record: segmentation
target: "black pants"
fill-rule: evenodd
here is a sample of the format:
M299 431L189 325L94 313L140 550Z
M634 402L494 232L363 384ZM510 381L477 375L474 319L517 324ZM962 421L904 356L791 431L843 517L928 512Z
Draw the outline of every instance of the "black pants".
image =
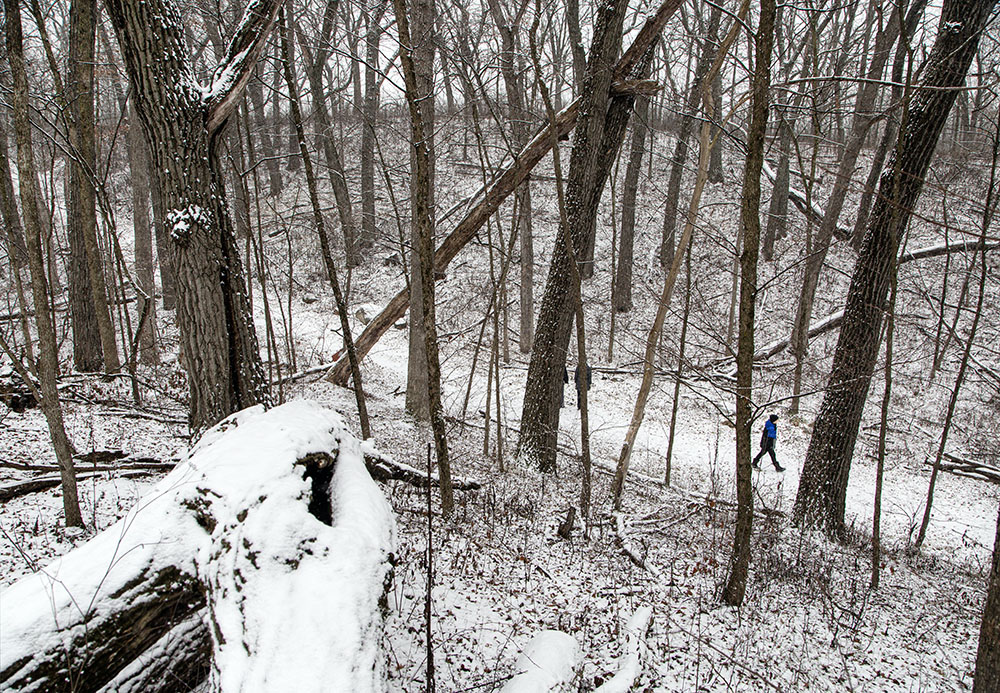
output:
M775 443L775 439L771 438L766 438L764 443L759 452L755 457L753 461L755 465L759 462L760 458L766 453L770 455L771 460L776 468L780 467L777 461L774 449Z

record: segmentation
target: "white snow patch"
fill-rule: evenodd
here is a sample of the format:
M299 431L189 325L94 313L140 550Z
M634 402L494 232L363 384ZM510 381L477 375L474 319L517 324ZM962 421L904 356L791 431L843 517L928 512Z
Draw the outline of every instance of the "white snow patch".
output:
M534 635L517 660L515 668L518 673L503 686L502 693L544 693L555 690L561 690L572 682L581 656L578 642L572 636L557 630L545 630Z

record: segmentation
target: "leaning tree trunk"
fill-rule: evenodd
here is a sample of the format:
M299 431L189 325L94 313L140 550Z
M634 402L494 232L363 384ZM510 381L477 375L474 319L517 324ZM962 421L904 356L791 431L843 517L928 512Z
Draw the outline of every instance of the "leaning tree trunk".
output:
M0 622L0 689L30 691L168 691L193 689L211 672L213 691L272 690L276 691L383 690L384 657L379 653L386 591L390 582L395 528L390 506L365 469L363 447L336 412L303 400L264 412L258 406L234 415L206 433L186 461L180 464L120 521L85 544L5 590L4 618Z
M211 81L206 87L198 83L193 65L184 58L183 26L176 6L169 0L106 0L108 13L115 28L136 98L136 108L150 144L151 160L158 179L171 263L177 282L176 322L180 330L181 360L187 372L190 391L189 424L196 433L237 410L267 400L263 370L231 218L225 202L222 167L218 155L221 133L249 78L280 3L274 0L251 3Z
M615 0L601 6L598 13L587 71L584 81L579 123L575 132L566 192L566 204L568 232L578 261L587 257L587 237L609 169L601 166L603 150L610 145L616 152L622 137L608 130L609 107L614 101L611 90L616 60L621 47L622 28L627 2ZM569 250L560 233L555 245L540 309L527 377L518 449L521 455L535 464L543 471L555 471L560 391L573 318L571 273ZM633 103L629 97L628 112Z
M809 446L794 507L797 522L824 527L830 534L843 531L848 475L865 402L879 347L882 317L892 265L896 260L900 236L916 204L936 143L977 48L979 40L996 0L950 0L943 5L938 36L922 71L924 78L915 90L900 146L887 167L852 278L831 374Z

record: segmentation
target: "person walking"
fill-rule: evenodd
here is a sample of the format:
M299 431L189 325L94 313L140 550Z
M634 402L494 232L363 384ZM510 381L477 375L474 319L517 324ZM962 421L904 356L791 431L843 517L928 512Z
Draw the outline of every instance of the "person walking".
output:
M759 463L760 459L765 453L769 454L775 468L778 472L782 472L786 469L778 464L775 453L775 447L777 435L777 428L776 423L779 418L777 414L771 414L765 423L762 432L760 444L760 451L754 458L752 464L753 468L759 468Z

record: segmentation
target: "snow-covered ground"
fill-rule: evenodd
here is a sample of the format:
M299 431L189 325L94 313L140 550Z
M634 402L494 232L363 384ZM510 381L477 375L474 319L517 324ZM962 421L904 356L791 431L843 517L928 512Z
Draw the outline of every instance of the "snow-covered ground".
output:
M640 215L633 313L617 317L614 356L608 359L611 216L619 207L606 204L598 221L597 275L585 288L595 376L589 399L595 473L593 514L585 532L579 518L571 540L559 539L555 529L580 494L579 421L571 387L562 413L558 475L542 475L513 457L527 362L516 346L517 306L511 308L510 362L502 366L503 470L496 446L494 410L489 454L483 454L487 351L480 352L464 424L460 419L483 307L490 300L486 249L478 244L460 255L440 285L443 377L454 473L482 481L482 489L458 493L454 518L440 518L438 497L432 498L433 577L427 572L428 523L425 492L397 481L382 485L398 522L397 560L385 640L389 690L424 691L427 671L424 608L428 589L432 599L431 632L437 690L499 691L527 668L522 652L549 672L576 660L569 642L549 630L573 636L580 660L564 690L594 690L628 667L640 671L633 690L660 691L962 691L970 688L1000 488L944 474L939 479L928 537L919 554L908 548L923 509L928 477L925 457L932 456L955 369L948 363L933 384L925 375L929 307L913 292L903 294L883 505L881 587L870 590L870 546L880 372L875 376L846 496L850 539L840 545L790 526L788 519L820 394L804 397L800 416L785 416L791 364L782 354L755 375L762 412L780 412L778 458L788 471L754 473L755 505L773 512L755 519L750 583L742 609L719 604L732 542L734 479L733 399L724 380L689 375L682 386L670 487L661 484L674 380L658 376L632 459L623 515L628 537L649 568L641 568L622 553L609 511L609 467L616 460L638 388L640 354L662 276L654 258L663 182L645 181ZM117 449L169 462L185 455L187 445L175 362L145 372L144 406L131 406L128 383L76 378L66 410L71 436L79 451ZM735 209L733 194L740 167L735 162L724 185L709 186L696 253L690 356L699 365L724 355ZM423 469L430 433L405 414L406 330L391 329L362 364L376 447L402 461ZM83 540L61 531L58 489L11 499L0 508L0 613L8 585ZM317 254L296 252L293 331L300 370L328 361L341 344L331 299L321 287ZM798 284L799 241L779 245L775 262L763 265L757 344L787 335ZM80 484L85 519L102 530L125 514L158 477L126 479L110 471ZM0 416L0 462L52 464L44 421L36 410ZM381 262L393 252L389 246L353 278L354 306L373 316L403 281L398 266ZM551 184L535 182L536 301L541 294L555 220ZM974 382L959 418L953 450L983 446L991 405ZM285 399L313 398L337 408L357 433L353 394L312 377L283 386ZM838 243L820 287L815 319L840 309L853 256ZM821 388L834 342L829 335L812 343L805 389ZM457 199L475 187L477 176L439 175L439 199ZM900 286L918 287L937 282L940 264L908 264ZM675 368L680 284L665 333L662 367ZM648 608L652 614L644 639L626 627ZM31 473L0 466L2 482L24 479ZM287 261L280 237L269 249L276 267ZM673 143L659 135L657 167ZM254 306L263 325L263 308L258 285Z

